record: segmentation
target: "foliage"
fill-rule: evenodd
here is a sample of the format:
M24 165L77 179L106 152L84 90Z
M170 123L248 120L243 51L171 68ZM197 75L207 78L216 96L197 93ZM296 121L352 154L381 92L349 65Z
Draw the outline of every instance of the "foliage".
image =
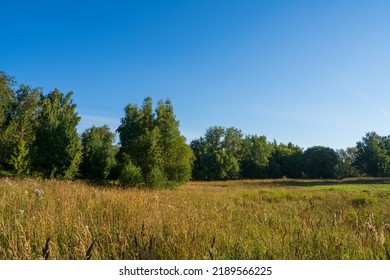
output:
M94 179L107 179L112 169L115 164L115 148L113 144L115 138L115 134L110 131L109 127L107 125L100 127L93 127L88 129L83 132L82 136L83 158L80 166L80 170L83 176L87 178Z
M11 77L0 71L0 172L4 175L28 175L70 179L80 175L79 167L84 178L120 180L121 184L137 185L142 184L154 187L170 187L182 184L193 178L197 180L225 180L241 178L341 178L362 176L383 177L390 176L390 136L381 136L373 132L368 133L353 147L336 151L328 147L314 146L305 150L291 143L268 142L266 136L248 135L244 136L241 130L233 127L213 126L206 130L204 136L193 140L189 146L179 130L179 124L170 101L159 101L155 110L150 97L146 98L141 108L130 103L125 109L125 115L117 130L120 140L120 146L113 146L114 134L109 131L108 127L93 127L84 132L81 141L76 129L80 120L73 102L71 92L65 95L56 89L44 95L41 89L19 84Z
M243 178L264 178L268 177L267 170L269 159L273 150L273 146L268 142L265 136L252 135L245 138L243 142L243 152L241 166L241 173Z
M15 97L15 93L13 88L15 84L15 82L13 78L9 76L7 76L5 72L0 71L0 126L2 129L9 119L12 105L12 101L13 101Z
M370 132L365 135L362 140L357 143L357 147L355 162L355 166L361 171L365 173L370 176L379 177L384 177L390 175L390 136L384 137L385 136L380 136L374 132Z
M19 144L15 149L13 154L11 155L10 162L9 162L11 166L13 166L14 173L17 175L28 175L29 173L30 162L29 155L29 150L26 146L25 140L21 140Z
M339 161L337 166L338 178L346 178L357 177L362 176L362 173L356 168L355 164L357 152L357 148L355 147L350 147L346 149L341 149L336 151L338 155Z
M32 153L36 130L38 125L39 102L41 95L40 89L33 89L25 85L21 85L15 91L16 82L11 78L0 72L0 165L4 166L8 171L18 174L25 174L28 169L31 169L28 153ZM26 153L28 154L19 156L18 152Z
M269 177L276 178L284 178L282 177L291 178L301 178L303 169L303 149L291 143L289 143L286 145L282 143L278 144L275 141L273 144L274 148L270 157L269 162L269 169L268 173Z
M232 127L226 129L220 126L214 126L207 129L204 137L193 140L190 144L195 156L195 160L193 170L193 178L200 180L220 180L235 179L239 177L239 164L238 160L241 158L242 152L242 131Z
M150 96L144 100L142 108L138 108L138 106L130 104L125 108L125 117L122 119L121 124L117 130L121 142L120 154L128 157L134 165L140 168L143 178L143 182L150 187L161 187L172 186L184 183L190 179L191 175L192 151L185 142L185 138L180 134L179 127L179 123L174 115L172 105L169 100L159 102L154 113ZM125 165L123 158L120 164ZM156 182L157 178L162 182ZM122 168L122 173L125 172Z
M75 112L76 106L72 100L72 93L70 92L64 96L57 88L46 96L42 97L41 104L41 110L39 118L39 126L36 137L35 145L37 151L35 161L38 170L50 178L62 178L69 179L74 178L78 172L78 168L81 161L82 152L81 141L76 129L81 117Z
M234 156L228 153L224 150L220 150L207 154L203 158L203 164L205 168L205 175L204 180L228 180L238 178L239 174L239 166L238 162Z
M337 178L337 172L338 156L336 152L332 149L327 147L319 146L315 146L305 150L303 155L304 159L304 169L305 175L309 178L322 178L326 179L333 178Z
M194 159L192 171L192 178L196 180L200 180L205 179L207 175L206 170L204 167L204 157L207 152L206 149L206 144L203 137L198 138L200 139L195 139L191 141L190 146L192 150L194 155Z
M146 185L152 188L168 188L171 186L175 186L170 184L168 180L167 177L158 166L154 166L149 172L146 177Z
M224 134L224 139L222 145L223 150L228 154L233 156L238 161L242 160L243 139L243 134L241 130L233 127L230 127L225 129Z
M127 162L123 164L119 178L119 183L124 186L139 186L143 183L143 179L141 169L137 166L136 166L130 161Z
M185 137L180 134L179 127L179 123L174 114L173 107L169 99L164 102L159 100L156 110L156 116L155 125L158 129L159 133L158 144L161 150L161 154L163 159L163 163L159 168L168 182L174 182L177 184L185 183L191 179L191 174L193 158L193 154L191 148L186 143Z
M15 84L14 79L8 76L4 72L0 72L0 166L3 166L8 163L11 151L13 150L12 141L13 138L11 129L9 127L11 117L12 105L15 99L15 93L13 88Z

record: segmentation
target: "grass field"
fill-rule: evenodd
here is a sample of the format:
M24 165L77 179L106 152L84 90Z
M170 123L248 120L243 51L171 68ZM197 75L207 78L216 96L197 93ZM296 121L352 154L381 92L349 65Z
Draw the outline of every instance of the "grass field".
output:
M97 187L81 181L41 181L29 179L6 179L0 179L0 259L239 259L390 259L390 181L382 180L306 181L282 180L209 182L191 182L175 190L156 190L122 189L110 187Z

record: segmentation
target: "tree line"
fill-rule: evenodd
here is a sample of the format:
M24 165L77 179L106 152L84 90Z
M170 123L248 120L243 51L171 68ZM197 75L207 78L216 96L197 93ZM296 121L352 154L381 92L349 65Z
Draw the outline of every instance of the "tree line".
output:
M266 136L250 135L244 136L241 130L233 127L229 128L216 126L208 128L205 135L194 140L190 144L195 156L193 167L193 179L200 180L256 179L275 178L320 179L340 179L350 177L361 177L365 176L376 177L390 177L390 136L381 136L374 132L366 133L362 140L357 142L356 146L337 150L322 146L315 146L304 149L291 143L285 144L274 141L267 141Z
M220 126L215 126L207 129L205 135L191 142L191 146L195 155L195 159L193 169L193 178L200 180L254 179L277 178L304 178L308 179L321 178L325 179L351 177L362 175L355 165L357 148L349 148L345 150L334 150L330 148L321 146L316 146L305 149L291 143L285 144L274 141L267 141L266 136L250 135L244 136L241 130L233 127L229 128L225 128Z
M201 138L195 139L188 145L179 130L179 122L176 118L171 102L160 100L154 109L151 97L146 98L141 107L132 104L126 105L120 126L116 130L119 136L120 144L115 144L115 133L111 132L107 125L99 127L94 126L85 130L81 135L76 132L80 119L72 99L73 92L65 94L55 89L45 95L41 88L35 88L22 84L18 85L15 79L0 71L0 176L33 176L62 179L84 178L94 180L115 180L126 186L142 186L166 188L181 184L191 179L200 180L256 179L267 178L339 178L363 176L383 177L390 176L390 136L381 136L373 132L368 133L353 147L337 150L328 147L316 146L305 149L291 143L285 144L267 140L266 136L252 135L244 135L240 129L217 126L210 127Z
M184 136L180 134L178 122L175 117L172 104L169 100L159 101L154 111L151 98L146 98L141 108L135 105L130 104L125 107L125 115L116 131L119 135L120 145L115 145L115 135L107 125L99 127L94 126L85 130L81 136L76 132L80 119L72 99L72 92L65 94L56 89L45 95L40 88L34 88L22 84L18 85L12 77L0 71L0 176L29 176L62 179L84 178L94 180L117 180L120 184L128 186L171 187L187 182L191 177L191 171L193 156L191 148L186 144Z

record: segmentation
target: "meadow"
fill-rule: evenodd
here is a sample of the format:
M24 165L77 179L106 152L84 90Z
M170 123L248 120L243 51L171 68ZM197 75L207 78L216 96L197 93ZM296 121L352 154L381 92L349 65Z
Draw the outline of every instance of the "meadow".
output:
M111 259L115 260L130 259L284 259L292 260L311 259L362 259L367 260L390 259L390 181L369 179L332 181L266 180L206 182L191 182L174 190L124 189L113 186L96 186L84 181L66 181L1 178L0 183L0 259Z

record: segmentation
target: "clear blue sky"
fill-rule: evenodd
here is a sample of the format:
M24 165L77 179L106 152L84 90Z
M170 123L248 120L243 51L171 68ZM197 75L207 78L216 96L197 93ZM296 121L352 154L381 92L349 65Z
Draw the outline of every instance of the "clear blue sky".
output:
M6 0L1 2L0 70L28 85L43 87L45 93L57 87L63 92L73 91L78 113L82 116L79 132L93 125L109 124L113 132L117 127L126 103L141 104L145 97L150 96L155 100L171 98L183 134L189 140L200 137L208 127L215 125L240 127L244 134L266 135L270 141L289 142L305 147L323 145L337 149L353 146L370 130L382 135L390 135L390 1L329 0L325 1L226 0L128 1L28 1Z

